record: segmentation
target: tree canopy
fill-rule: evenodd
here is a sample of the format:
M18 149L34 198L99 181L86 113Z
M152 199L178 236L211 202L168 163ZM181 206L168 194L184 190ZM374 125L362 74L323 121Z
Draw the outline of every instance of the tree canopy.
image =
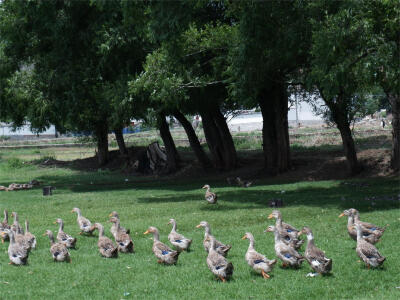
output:
M264 172L274 175L291 169L290 147L287 113L293 88L320 95L328 109L324 112L339 129L351 172L356 173L359 169L350 123L358 116L369 113L377 107L377 94L386 94L393 116L393 134L392 167L398 169L400 160L399 135L399 25L400 5L396 0L368 1L235 1L214 0L188 1L115 1L93 0L21 1L3 0L0 4L0 119L12 123L17 127L28 121L38 133L55 124L58 131L80 131L91 132L97 140L99 165L108 163L108 134L114 131L122 154L127 154L121 129L132 119L142 119L158 127L166 147L172 172L179 167L179 156L165 120L167 116L174 116L182 124L198 160L207 168L212 164L218 169L229 170L236 168L238 162L236 150L226 120L227 113L245 108L260 108L263 118ZM202 147L186 115L201 115L211 161Z

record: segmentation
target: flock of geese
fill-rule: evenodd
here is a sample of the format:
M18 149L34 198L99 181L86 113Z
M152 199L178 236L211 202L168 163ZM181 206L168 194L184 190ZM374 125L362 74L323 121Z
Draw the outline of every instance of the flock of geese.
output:
M312 276L328 274L332 269L332 259L327 258L325 253L315 245L312 230L308 227L304 227L300 230L282 221L281 211L275 210L267 217L270 219L275 218L275 225L268 226L265 231L274 233L275 251L277 258L282 261L282 266L296 268L300 267L303 261L307 261L315 273L311 273L307 275ZM339 217L348 216L347 230L351 238L357 241L356 252L368 268L381 266L385 259L373 244L378 242L386 229L370 223L360 221L359 212L353 208L344 211ZM117 257L119 252L126 253L134 253L134 245L130 235L130 230L121 226L118 214L114 211L109 216L112 224L110 230L114 238L115 244L111 239L104 235L104 227L99 223L92 224L90 220L82 216L81 209L73 208L72 212L77 213L77 222L81 231L79 234L91 235L96 229L99 231L98 244L99 253L104 257L109 258ZM18 265L26 265L31 249L36 249L36 238L29 230L29 222L25 220L25 230L20 226L17 213L12 211L13 224L9 225L8 220L8 212L4 209L4 219L0 224L0 231L2 242L9 240L8 254L11 264ZM231 246L221 242L212 235L210 224L204 220L195 227L204 228L205 232L203 243L204 249L208 254L206 260L209 270L218 278L225 283L233 274L234 266L226 258ZM175 250L160 241L158 228L151 226L144 234L153 234L153 243L152 250L159 263L171 265L177 263L179 255L185 251L189 251L192 241L181 234L177 232L177 224L175 219L170 219L168 224L173 226L168 238ZM65 233L63 220L59 218L54 223L60 225L55 239L52 230L47 230L44 235L48 235L50 242L50 252L55 262L71 262L68 248L75 248L77 239ZM246 232L242 239L249 239L249 246L244 258L250 267L265 278L270 278L270 274L278 259L269 259L255 250L255 240L251 232ZM307 245L303 256L298 251L305 241L298 238L303 234L307 236ZM205 184L206 194L206 201L213 194L216 201L216 194L210 192L210 187Z

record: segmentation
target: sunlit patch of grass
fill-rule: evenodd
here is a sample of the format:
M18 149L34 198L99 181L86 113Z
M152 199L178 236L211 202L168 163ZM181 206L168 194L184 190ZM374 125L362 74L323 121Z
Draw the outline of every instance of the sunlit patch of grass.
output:
M60 168L40 168L32 165L0 173L0 183L25 182L34 178L56 187L53 196L43 197L40 187L25 191L11 192L0 192L0 208L18 212L22 223L26 217L30 220L31 230L38 238L38 245L29 258L29 265L22 267L8 266L7 243L0 245L0 271L1 299L53 299L141 299L145 298L186 299L373 299L398 299L399 291L400 254L398 250L398 235L400 231L400 201L384 199L371 201L370 196L396 195L400 192L398 178L365 180L370 185L358 186L332 181L301 182L286 184L278 183L273 179L259 180L255 186L245 189L229 186L223 180L207 181L219 195L219 202L214 207L205 203L201 188L203 180L187 178L179 181L163 179L157 181L141 179L104 170L96 172L83 172ZM281 198L285 205L281 210L285 221L299 228L306 225L313 229L316 244L333 260L333 276L310 278L305 277L312 270L305 262L299 270L282 269L279 263L271 273L271 279L265 280L250 269L243 258L249 243L240 239L246 231L252 232L256 240L256 249L271 259L275 256L272 235L263 233L264 228L273 223L266 218L272 210L267 204L271 198ZM69 212L75 206L80 207L84 216L106 226L106 235L111 236L109 230L108 215L113 209L119 212L123 226L131 229L136 251L111 260L100 257L97 248L97 232L95 237L80 237L75 215ZM348 237L345 220L337 217L343 210L352 207L359 208L362 219L380 225L390 224L377 248L388 258L382 269L369 270L359 263L355 250L355 242ZM159 265L151 251L152 241L142 233L151 225L159 228L162 241L166 242L170 227L166 224L170 218L176 218L180 232L193 239L192 252L181 254L177 265L168 267ZM202 245L204 231L194 227L204 219L212 225L213 234L220 240L233 246L227 258L235 267L233 279L225 284L216 281L206 266L206 254ZM50 256L48 238L41 236L47 228L56 231L57 226L52 223L59 217L64 219L66 232L78 237L77 250L71 250L72 263L54 263Z

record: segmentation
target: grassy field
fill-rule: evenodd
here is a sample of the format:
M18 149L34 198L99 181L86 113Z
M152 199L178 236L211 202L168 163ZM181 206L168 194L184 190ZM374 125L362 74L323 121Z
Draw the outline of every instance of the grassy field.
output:
M7 244L0 244L0 299L139 299L150 298L183 299L257 299L268 298L291 299L398 299L400 295L400 258L398 236L400 229L400 203L397 197L400 191L398 177L362 180L370 185L358 185L359 181L326 181L289 183L283 184L274 179L259 180L255 186L247 189L227 186L224 180L184 179L178 181L166 178L154 182L148 178L131 177L108 171L86 172L57 167L41 167L12 158L24 155L26 160L32 159L29 150L0 151L0 184L5 185L14 182L26 182L34 178L57 187L52 197L42 197L40 187L28 191L0 192L0 210L18 211L22 223L26 217L30 220L31 230L37 237L38 245L29 258L29 265L21 267L8 265ZM327 256L334 259L332 276L307 278L310 268L306 262L299 270L284 269L277 265L267 281L250 269L243 258L249 243L240 239L246 231L255 235L257 250L270 258L274 258L273 236L262 232L272 222L266 218L272 210L268 205L268 201L274 198L281 198L286 206L281 209L285 221L299 228L306 225L313 229L317 246L326 251ZM97 237L83 237L77 235L76 215L69 213L74 206L81 208L83 214L91 220L105 224L107 236L111 236L109 231L108 214L114 209L120 213L122 225L131 229L136 250L134 254L121 254L118 259L104 259L98 255ZM387 257L383 269L367 270L358 260L355 250L355 242L348 237L346 229L346 220L337 218L343 209L354 207L360 210L362 219L381 225L390 224L377 248ZM160 228L161 240L166 241L171 227L166 225L170 218L176 218L180 232L193 239L192 252L181 254L177 266L163 266L158 264L151 251L152 241L142 233L151 225ZM203 231L194 227L202 220L208 221L218 239L233 246L228 256L235 268L233 279L226 284L216 281L206 266L206 254L202 245ZM48 229L56 231L57 226L52 224L58 216L65 220L65 231L78 237L77 250L71 250L72 263L53 263L49 251L49 240L41 235ZM206 204L200 187L208 182L218 194L220 201L218 205L212 206ZM369 200L371 196L379 197L374 200Z

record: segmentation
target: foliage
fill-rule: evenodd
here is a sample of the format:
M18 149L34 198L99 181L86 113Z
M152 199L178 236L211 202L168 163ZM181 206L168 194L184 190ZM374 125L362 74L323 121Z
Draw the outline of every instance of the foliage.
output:
M305 2L301 1L247 1L242 2L233 2L231 9L232 13L240 20L239 27L239 41L237 47L232 48L231 83L231 95L239 99L256 101L259 96L275 82L289 82L295 79L299 70L304 67L307 61L310 39L310 27Z
M47 127L49 123L55 124L60 129L96 131L97 124L113 117L111 123L125 122L131 117L125 113L127 109L118 105L125 99L127 87L126 83L130 75L140 70L144 55L142 29L134 26L128 26L123 23L122 1L98 1L18 2L6 1L2 3L3 9L7 14L2 23L1 30L7 41L6 48L7 55L16 59L20 65L24 63L33 67L29 70L34 74L25 80L25 85L19 82L12 84L10 94L35 100L28 104L36 113L27 115L33 126L40 130ZM13 31L17 23L22 27L21 32ZM40 93L40 101L37 100L37 93ZM16 48L22 51L15 53ZM39 115L36 110L42 110ZM22 34L25 38L20 40ZM28 83L31 88L26 88ZM140 2L137 7L141 7Z

